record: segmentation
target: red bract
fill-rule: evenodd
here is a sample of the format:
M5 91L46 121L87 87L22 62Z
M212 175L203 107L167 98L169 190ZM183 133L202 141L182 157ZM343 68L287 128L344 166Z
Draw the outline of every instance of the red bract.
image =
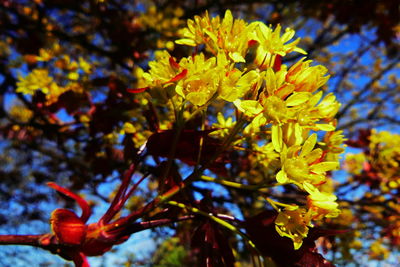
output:
M71 245L78 245L82 244L86 236L87 227L84 221L80 218L73 212L69 210L63 209L56 209L51 216L50 222L52 230L59 242L64 244Z
M188 71L187 69L183 69L182 71L175 76L169 80L161 83L161 85L165 85L166 84L176 82L186 77ZM149 89L151 87L145 87L141 88L131 88L127 89L127 92L132 93L141 93ZM170 57L169 60L170 66L175 69L178 70L179 70L180 66L179 63L177 63L173 57Z
M282 56L278 55L277 55L274 62L273 68L275 72L277 72L281 69L282 61Z
M128 87L127 92L132 93L141 93L149 89L151 87L146 87L142 88L129 88Z
M91 212L89 205L84 199L68 190L54 183L48 183L48 186L56 190L60 193L76 201L82 209L82 215L79 217L72 211L65 209L57 209L52 213L50 221L51 227L55 235L45 235L39 240L40 246L53 252L68 260L72 260L77 267L84 267L89 266L85 256L99 256L110 250L114 245L119 244L127 240L132 232L141 228L141 225L135 225L126 217L114 220L115 215L120 212L125 203L138 186L147 176L144 176L134 185L129 189L129 184L136 167L132 165L130 169L126 172L121 185L115 197L107 211L98 222L87 225L86 223L90 216Z

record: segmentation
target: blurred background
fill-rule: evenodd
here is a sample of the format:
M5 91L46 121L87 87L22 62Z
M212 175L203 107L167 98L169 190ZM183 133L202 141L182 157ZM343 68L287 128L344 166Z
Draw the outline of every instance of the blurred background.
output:
M338 129L342 130L349 141L343 161L343 169L333 176L337 182L336 191L345 211L335 224L354 229L349 235L330 239L328 258L339 266L395 266L399 256L397 250L400 244L400 222L398 217L391 217L399 213L400 161L400 149L387 151L400 143L400 98L399 77L400 47L399 2L395 0L302 1L282 0L277 1L229 0L157 1L97 0L2 0L0 7L0 234L35 234L48 232L48 219L52 210L60 206L74 208L76 204L57 195L44 184L49 181L55 181L81 194L89 200L95 211L94 220L104 211L123 172L128 167L133 154L146 139L145 116L138 111L139 99L126 92L126 88L135 88L138 76L158 49L165 49L178 58L186 53L186 49L173 43L179 36L179 29L186 26L186 20L207 11L211 16L222 15L229 8L235 17L249 21L261 20L267 24L293 28L301 39L299 46L308 52L307 58L327 67L331 77L324 91L334 93L342 104L338 116ZM187 253L183 237L175 233L175 226L133 235L130 241L99 259L89 259L93 266L182 266ZM10 246L0 248L0 266L71 266L58 257L34 248ZM154 184L150 180L129 203L127 209L133 210L154 195ZM24 92L18 89L28 76L40 87L47 87L55 93L49 94ZM124 125L130 122L142 135L126 134ZM371 136L380 132L386 132L374 145L375 155L370 145ZM366 163L372 166L379 163L378 178L370 173ZM302 55L289 56L287 64L297 61ZM245 256L240 266L252 266ZM388 160L381 164L377 158ZM379 154L382 147L386 154Z

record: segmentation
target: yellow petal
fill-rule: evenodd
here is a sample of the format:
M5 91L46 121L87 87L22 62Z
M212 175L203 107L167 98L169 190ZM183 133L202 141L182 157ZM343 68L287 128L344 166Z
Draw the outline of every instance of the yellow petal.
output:
M301 48L297 47L295 47L295 49L293 51L306 55L308 53L306 51Z
M304 138L305 132L302 127L301 127L299 123L296 123L294 127L295 127L295 143L296 145L300 145L303 141L305 137Z
M288 182L288 178L286 174L283 170L281 170L277 173L276 178L276 179L278 183L282 183L283 184Z
M258 101L254 100L246 100L240 101L242 100L238 99L234 101L235 106L242 112L246 115L251 117L256 115L262 112L263 108L259 103Z
M337 128L336 127L330 124L316 124L315 127L320 130L325 131L333 131Z
M236 63L241 62L243 62L244 64L245 60L242 55L239 54L241 53L235 52L233 53L229 53L229 57Z
M221 26L229 32L230 31L231 31L233 24L233 17L231 12L228 8L225 13L223 21L222 20Z
M309 154L313 149L316 143L317 139L317 135L318 134L314 133L305 141L301 151L300 156L303 156Z
M309 92L295 92L285 100L287 106L295 106L300 105L304 103L310 99L311 95Z
M260 78L260 75L255 71L253 70L246 73L242 76L241 76L237 82L236 86L238 91L239 91L239 96L241 97L249 91L252 86L259 82Z
M186 97L186 99L195 105L200 106L204 105L209 99L211 95L205 92L190 92Z
M268 68L265 72L265 76L266 88L269 96L270 94L270 96L274 95L275 91L277 90L276 79L274 71L270 68Z
M305 154L305 158L308 164L310 164L314 162L318 159L321 158L321 157L323 153L322 149L318 148L310 152L306 155Z
M282 36L281 39L283 43L285 43L291 39L292 39L295 34L295 31L294 30L290 28L286 28L285 32Z
M338 169L339 165L339 163L337 162L320 162L322 163L315 164L310 166L310 170L315 173L320 174L324 173L327 171Z
M218 39L216 35L211 31L210 31L207 29L203 29L204 32L216 43L217 43Z
M313 185L307 182L304 182L303 184L303 188L310 194L315 193L313 192L318 191L318 189Z
M196 46L196 42L194 40L190 39L183 38L183 39L176 40L175 43L178 44L192 46Z
M280 152L282 150L283 142L283 137L282 128L278 125L274 124L273 126L272 124L272 143L274 147L274 149L278 152Z
M294 240L294 249L297 250L301 247L303 242L301 241L299 241L295 242Z
M131 123L127 122L123 125L123 129L125 133L131 134L136 133L137 130L136 129Z

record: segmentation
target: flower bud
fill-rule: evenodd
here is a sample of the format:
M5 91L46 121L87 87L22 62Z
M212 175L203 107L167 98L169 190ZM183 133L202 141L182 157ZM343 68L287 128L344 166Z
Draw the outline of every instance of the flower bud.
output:
M80 218L73 212L69 210L65 209L56 209L52 214L50 220L51 227L59 242L66 245L80 245L84 240L86 236L86 226L84 221Z

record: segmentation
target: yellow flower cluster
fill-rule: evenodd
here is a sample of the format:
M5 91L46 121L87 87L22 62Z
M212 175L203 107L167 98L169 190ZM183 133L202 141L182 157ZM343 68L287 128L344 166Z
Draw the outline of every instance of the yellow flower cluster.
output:
M303 207L276 202L272 205L280 212L276 221L276 228L280 235L291 238L296 249L300 247L313 220L334 217L339 214L335 195L323 186L328 180L327 173L338 168L339 154L343 152L343 134L339 131L335 133L336 123L334 118L340 106L333 94L325 94L321 89L329 78L326 68L303 58L291 66L284 64L284 57L288 54L294 52L306 54L304 50L297 46L300 39L292 40L296 31L287 28L283 34L280 24L274 29L259 21L248 23L240 19L234 19L229 9L221 20L219 16L211 18L207 13L203 16L195 16L193 20L188 20L187 27L181 30L181 38L175 43L196 48L197 54L177 60L166 51L155 53L155 60L150 62L148 72L142 72L139 78L140 92L149 89L151 96L162 95L153 92L167 92L170 101L181 104L180 108L191 111L206 110L208 106L220 103L233 104L239 114L238 120L247 120L247 126L241 134L250 136L269 129L265 145L259 146L255 143L251 147L260 154L266 153L272 156L259 156L254 159L266 159L268 167L273 162L277 185L286 184L294 184L301 190L307 193L307 204ZM221 113L215 126L233 129L241 124L231 118L225 119ZM219 136L225 136L230 132L223 129L214 133ZM319 143L317 132L327 132Z
M16 91L24 94L28 94L32 95L38 90L46 94L54 90L57 90L57 85L49 75L48 71L45 69L35 69L25 77L19 76L17 84L17 89Z
M368 149L370 153L346 154L345 167L349 172L355 175L360 175L364 171L366 175L374 176L374 179L379 181L381 189L386 192L395 189L400 188L400 135L391 133L387 131L376 132L376 130L372 130L370 137L370 141Z
M370 259L379 260L387 259L389 257L390 253L389 249L385 246L384 245L382 239L379 239L377 240L371 244L369 254Z
M19 74L16 91L25 94L33 95L38 91L42 92L46 97L46 105L50 105L57 101L59 96L63 93L70 90L77 92L82 92L82 86L77 82L87 75L92 74L92 68L90 64L81 57L77 61L73 60L67 55L62 55L59 45L55 45L50 49L40 49L38 56L34 56L35 61L43 62L47 64L51 64L59 70L66 73L65 74L67 82L61 82L67 85L64 86L60 86L60 82L49 74L48 68L37 68L24 77Z
M395 134L385 131L379 132L379 133L373 130L371 136L370 150L373 154L369 155L369 160L380 174L383 183L388 187L392 189L399 188L400 186L400 134Z
M161 34L160 38L158 38L156 44L158 49L165 48L169 50L174 50L174 43L169 38L177 36L177 30L182 27L185 21L180 18L184 15L184 11L181 7L174 8L168 7L163 10L159 10L154 6L150 6L145 13L141 14L141 15L135 22L140 26L144 28L149 28L154 30Z
M27 108L23 105L17 102L12 105L9 111L9 115L15 120L21 123L27 123L33 116L33 112L29 109Z

